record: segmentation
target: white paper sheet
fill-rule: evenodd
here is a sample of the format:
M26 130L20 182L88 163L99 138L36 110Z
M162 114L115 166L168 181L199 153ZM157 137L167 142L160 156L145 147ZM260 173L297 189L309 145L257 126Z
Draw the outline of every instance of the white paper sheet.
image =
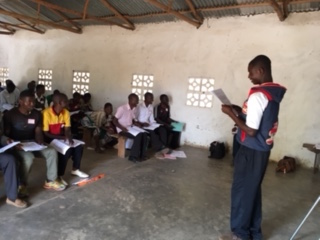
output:
M183 152L185 151L178 151L174 150L169 154L172 156L179 158L186 158L187 157L185 153Z
M151 124L147 127L144 127L145 130L154 130L160 126L161 125L157 123L153 123Z
M223 104L228 105L232 105L230 101L222 89L215 89L217 90L213 90L212 92Z
M13 107L14 109L14 105L6 103L2 105L3 109L7 110L11 110Z
M22 145L22 149L25 151L40 151L46 148L47 148L47 146L38 144L39 143L33 142L23 142L21 143Z
M132 126L132 127L127 128L129 133L133 135L133 136L137 136L138 134L142 132L146 132L145 130L136 126Z
M11 148L15 146L20 143L19 141L17 142L13 142L1 148L0 149L0 153L2 153Z
M69 142L61 139L55 139L51 141L50 146L52 146L57 151L62 154L65 154L70 147L76 147L80 145L84 145L85 144L84 142L79 140L73 139L74 143L73 145L70 145Z

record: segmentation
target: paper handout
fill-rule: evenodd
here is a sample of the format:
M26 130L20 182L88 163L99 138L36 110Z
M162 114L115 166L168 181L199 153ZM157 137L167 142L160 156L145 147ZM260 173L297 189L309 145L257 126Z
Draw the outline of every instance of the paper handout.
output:
M133 127L126 128L128 129L128 133L132 134L133 136L137 136L138 134L142 132L146 132L145 130L136 126L131 126Z
M38 144L39 143L33 142L23 142L21 143L22 145L22 149L25 151L40 151L46 148L47 148L47 146Z
M212 92L223 104L228 105L232 105L230 101L222 89L215 89L217 90L213 90Z
M17 145L18 144L20 144L19 140L18 142L13 142L1 148L0 149L0 153L2 153L11 148Z
M50 146L51 146L57 151L62 154L65 154L70 147L76 147L80 145L84 145L85 144L84 142L79 140L73 139L74 144L72 145L70 145L69 141L67 141L60 139L55 139L51 141Z
M148 126L146 127L143 127L144 129L149 130L154 130L160 126L161 125L157 123L153 123Z

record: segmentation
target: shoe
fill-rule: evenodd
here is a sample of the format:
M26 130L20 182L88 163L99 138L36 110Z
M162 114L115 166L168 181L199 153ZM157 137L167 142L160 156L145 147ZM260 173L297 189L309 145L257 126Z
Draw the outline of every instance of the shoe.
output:
M77 170L73 170L72 169L71 174L77 176L81 178L88 178L89 176L89 175L83 172L78 169Z
M60 178L59 176L57 180L62 184L65 186L68 186L68 184L60 175Z
M132 163L136 163L137 162L137 158L135 157L129 156L128 160L134 162Z
M45 181L45 183L43 187L47 189L52 189L56 191L61 191L65 190L66 186L59 181L57 180L53 181L49 181L51 182Z
M27 203L24 201L18 198L14 201L13 201L8 198L7 197L6 202L9 206L10 205L14 206L18 208L25 208L27 207Z
M21 198L25 198L29 197L29 194L27 189L26 186L22 185L20 185L18 189L18 197Z

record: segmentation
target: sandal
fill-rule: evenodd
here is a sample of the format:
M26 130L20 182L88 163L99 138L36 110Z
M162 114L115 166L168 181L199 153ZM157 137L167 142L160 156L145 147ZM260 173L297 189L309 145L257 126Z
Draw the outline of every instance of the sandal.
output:
M17 198L15 201L13 201L8 198L7 197L6 202L9 206L10 205L14 206L18 208L25 208L27 207L27 203L26 202L22 200Z

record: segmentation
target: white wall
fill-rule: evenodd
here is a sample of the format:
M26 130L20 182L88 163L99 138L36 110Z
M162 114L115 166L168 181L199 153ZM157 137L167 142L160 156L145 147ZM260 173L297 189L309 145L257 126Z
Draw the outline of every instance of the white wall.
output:
M281 105L280 124L271 158L278 161L283 155L295 156L305 165L312 166L314 155L301 147L304 142L320 142L319 104L320 62L320 23L319 12L291 14L285 22L280 22L275 14L263 15L252 17L237 17L207 20L199 30L184 22L138 25L136 31L130 31L119 28L98 26L85 28L84 33L80 35L58 30L51 30L42 35L25 31L18 31L14 36L0 36L0 66L8 66L10 70L10 77L24 89L27 81L37 78L38 67L53 69L54 79L53 88L59 88L71 95L72 70L88 70L91 74L90 92L94 95L93 101L96 108L101 108L106 101L111 101L116 107L125 102L130 91L132 74L137 73L153 74L155 78L154 92L156 100L161 93L168 93L172 98L172 118L186 122L186 130L183 134L183 141L189 144L207 147L212 140L222 140L231 143L232 137L230 131L234 123L220 111L220 104L215 98L213 109L203 109L186 106L187 78L195 76L215 78L215 88L223 88L234 103L241 105L246 96L251 84L247 77L247 63L258 54L266 54L272 59L274 80L287 87L288 91Z

